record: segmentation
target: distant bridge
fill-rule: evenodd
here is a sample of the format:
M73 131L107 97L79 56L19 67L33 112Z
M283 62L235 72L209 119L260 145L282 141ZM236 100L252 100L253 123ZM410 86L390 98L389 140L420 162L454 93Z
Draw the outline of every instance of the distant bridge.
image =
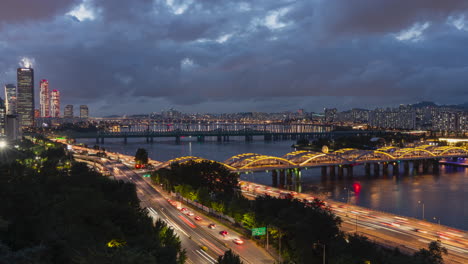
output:
M179 130L165 131L147 131L125 132L110 132L106 131L90 132L67 132L63 134L70 138L95 138L97 144L103 144L105 138L123 138L126 143L128 138L146 138L146 142L153 142L153 138L168 137L174 137L176 142L180 142L181 138L186 137L192 137L197 139L200 142L204 142L206 137L216 137L218 142L229 141L231 137L244 137L246 141L252 141L254 136L263 136L265 141L276 140L280 140L306 138L333 138L343 136L348 136L352 135L359 136L379 136L389 133L385 131L354 131L337 131L315 132L292 132L288 131L274 132L266 130L243 129L237 130L221 130L201 131Z

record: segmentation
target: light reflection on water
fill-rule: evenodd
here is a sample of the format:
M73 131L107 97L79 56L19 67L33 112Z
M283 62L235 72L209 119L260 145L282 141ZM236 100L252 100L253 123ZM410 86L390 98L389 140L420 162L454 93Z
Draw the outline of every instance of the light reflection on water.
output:
M353 183L359 183L361 187L360 193L350 192L348 202L370 208L418 218L422 218L422 206L417 201L425 202L425 218L430 221L435 217L440 218L442 224L468 230L468 168L441 166L439 174L415 174L411 168L410 175L404 176L401 168L399 177L393 176L390 169L388 176L365 176L363 166L354 167L354 177L350 180L346 175L342 178L336 177L322 177L320 169L302 170L301 177L302 191L328 193L330 198L344 202L348 201L348 193L345 188L353 188ZM143 139L129 139L127 144L124 144L122 139L107 139L103 147L115 151L134 156L137 148L142 147L147 149L151 158L156 160L163 161L182 156L196 156L219 161L224 161L237 154L246 153L256 153L275 156L281 156L293 150L291 146L295 141L283 141L265 142L260 140L251 142L244 142L242 138L231 137L231 142L216 143L208 138L203 143L192 141L186 138L182 140L181 144L175 144L173 140L162 139L152 144L145 143ZM263 184L272 184L271 173L254 173L240 176L244 179ZM91 146L95 144L95 140L80 140Z

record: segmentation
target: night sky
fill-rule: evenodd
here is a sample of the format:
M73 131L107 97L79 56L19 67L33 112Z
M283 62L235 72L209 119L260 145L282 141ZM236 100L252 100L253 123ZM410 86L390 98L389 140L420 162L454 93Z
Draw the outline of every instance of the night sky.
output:
M49 79L51 89L61 90L62 104L89 104L91 115L148 113L173 107L184 112L229 112L262 111L273 112L303 108L307 111L322 111L324 107L335 107L344 110L354 107L370 108L429 100L442 104L455 104L468 102L468 1L462 0L225 0L0 0L0 83L16 83L16 68L23 63L33 63L37 90L40 79Z

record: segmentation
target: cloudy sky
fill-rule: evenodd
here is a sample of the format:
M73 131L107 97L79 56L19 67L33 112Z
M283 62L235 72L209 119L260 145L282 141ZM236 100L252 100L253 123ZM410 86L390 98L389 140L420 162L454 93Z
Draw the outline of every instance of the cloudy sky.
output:
M320 111L325 107L337 107L342 110L354 107L370 108L429 100L445 104L468 102L468 0L202 0L0 0L0 83L16 82L16 68L22 64L32 63L35 70L36 90L40 79L49 79L51 89L61 90L63 104L88 104L92 115L147 113L172 107L187 112L283 111L303 108L307 111Z

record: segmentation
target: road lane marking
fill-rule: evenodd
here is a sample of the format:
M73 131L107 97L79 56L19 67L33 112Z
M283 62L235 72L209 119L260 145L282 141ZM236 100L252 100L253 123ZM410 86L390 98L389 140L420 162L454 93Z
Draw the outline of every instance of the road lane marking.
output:
M219 255L224 255L224 251L218 247L214 245L214 244L203 238L200 238L200 242L201 241L206 244L214 251Z
M195 252L199 254L199 255L205 259L210 263L212 264L216 264L217 262L210 256L205 253L207 255L205 255L201 252L205 252L202 250L196 250Z

